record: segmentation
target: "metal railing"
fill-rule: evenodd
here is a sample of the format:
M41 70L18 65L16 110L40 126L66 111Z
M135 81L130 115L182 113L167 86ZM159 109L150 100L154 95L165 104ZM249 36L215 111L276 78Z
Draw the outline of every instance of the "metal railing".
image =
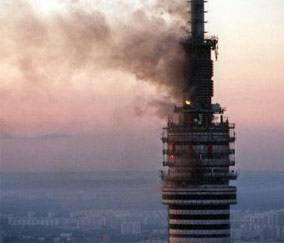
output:
M181 143L196 142L213 142L211 143L218 142L226 142L231 143L229 142L234 142L236 138L235 135L236 134L230 134L214 135L210 134L206 135L197 135L193 133L190 133L186 134L178 134L180 135L173 134L175 135L170 134L163 136L162 137L162 142L165 143L173 143L177 142Z
M236 171L233 170L226 173L222 172L218 172L212 171L211 173L201 172L177 172L165 171L161 171L161 178L164 180L178 180L176 181L183 180L198 180L203 181L201 180L219 179L226 179L233 180L237 179L239 173Z
M207 151L200 151L193 153L190 151L186 149L179 149L181 150L175 149L176 150L163 149L163 151L162 151L164 155L175 156L188 156L188 158L193 158L202 160L203 159L208 157L206 156L212 156L214 159L214 156L222 156L226 155L235 154L235 149L229 148L231 149L228 149L217 151L210 153Z
M230 166L234 166L235 164L235 160L221 159L208 159L200 160L192 159L185 162L172 161L168 160L163 161L163 166L174 167L195 167L214 166L219 166L223 167Z

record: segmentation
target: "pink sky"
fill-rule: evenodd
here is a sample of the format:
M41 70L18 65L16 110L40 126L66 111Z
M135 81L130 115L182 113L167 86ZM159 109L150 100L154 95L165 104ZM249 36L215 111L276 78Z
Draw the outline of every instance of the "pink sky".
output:
M12 7L1 9L1 19L6 25L1 27L2 37L0 44L1 53L0 86L1 107L0 112L1 135L14 135L13 139L1 139L1 170L6 171L72 170L118 169L159 169L161 160L161 146L159 138L164 120L155 115L155 107L147 106L148 98L165 94L165 89L158 89L145 82L136 80L134 75L117 70L106 70L102 72L100 67L87 64L79 68L73 68L67 58L72 58L73 53L62 52L61 32L53 32L55 41L45 43L43 29L40 23L29 25L30 12L26 10L27 24L18 22L24 17L17 14L12 17L9 13ZM232 122L237 122L238 140L237 144L239 165L240 169L284 170L283 156L284 130L284 115L282 111L284 106L284 68L283 64L284 42L283 14L284 4L283 0L273 0L269 1L257 0L225 1L215 0L208 3L208 31L213 34L218 34L220 41L220 55L215 67L215 101L226 107ZM39 11L43 20L50 18L56 11L72 11L55 3L47 6L35 6ZM40 137L46 134L60 134L69 136L53 137ZM80 26L75 26L78 31L83 31ZM20 25L21 35L17 32ZM104 12L105 6L100 6Z

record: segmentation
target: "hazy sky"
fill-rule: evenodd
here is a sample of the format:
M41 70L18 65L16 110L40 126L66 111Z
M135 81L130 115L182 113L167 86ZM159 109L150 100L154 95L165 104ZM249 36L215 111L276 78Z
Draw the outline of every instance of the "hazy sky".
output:
M1 164L0 171L28 171L122 169L136 169L159 170L161 162L161 145L160 141L161 127L166 123L158 114L157 106L169 93L163 82L153 85L154 78L163 80L164 76L140 72L140 65L145 65L150 56L161 48L157 43L143 46L144 41L132 33L153 37L154 41L168 37L166 30L175 35L175 29L164 24L173 19L177 25L176 29L180 29L180 8L175 8L174 0L170 5L172 9L161 17L164 7L154 7L150 0L142 1L119 0L115 1L99 0L58 1L32 0L27 1L13 0L0 0L1 35L0 46L1 55L0 60L0 86ZM215 101L225 106L231 121L236 122L238 138L236 146L237 150L238 166L241 170L284 170L284 112L284 66L283 62L284 46L284 0L209 0L207 5L208 33L220 36L220 55L215 67ZM134 55L145 48L143 60L136 62ZM121 44L124 48L118 51L112 39ZM133 14L134 11L142 8L141 12ZM155 34L155 27L157 33L162 30L162 34ZM129 37L132 42L124 42ZM169 1L161 0L165 5ZM116 59L110 63L110 57ZM175 14L172 10L176 10L179 14ZM110 30L105 26L112 26ZM111 42L109 37L111 31Z

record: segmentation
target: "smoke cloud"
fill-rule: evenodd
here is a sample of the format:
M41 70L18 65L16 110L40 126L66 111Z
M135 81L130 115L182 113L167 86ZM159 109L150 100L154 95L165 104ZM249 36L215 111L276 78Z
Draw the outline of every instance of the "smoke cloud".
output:
M21 73L25 85L36 85L44 87L54 85L59 82L68 82L81 72L104 72L104 70L117 70L133 74L137 80L151 83L160 87L168 93L175 95L179 92L182 84L182 75L183 53L180 49L179 41L183 33L182 27L186 12L185 1L174 2L167 0L162 0L150 5L145 4L134 10L125 9L128 13L120 19L113 20L100 10L89 11L73 4L79 1L66 1L67 11L53 13L48 16L42 17L24 1L15 1L9 4L2 3L2 22L1 33L6 38L1 40L1 50L13 50L13 55L3 55L9 57L8 62Z

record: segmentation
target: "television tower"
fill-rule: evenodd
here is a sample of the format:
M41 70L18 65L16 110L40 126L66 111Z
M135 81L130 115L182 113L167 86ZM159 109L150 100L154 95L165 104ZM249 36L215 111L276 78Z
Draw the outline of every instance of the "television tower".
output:
M213 68L212 53L218 54L218 41L217 37L205 38L205 22L204 18L205 12L204 5L206 1L202 0L190 0L189 4L190 10L190 34L181 42L186 55L185 75L185 85L181 99L182 105L176 107L174 112L176 119L170 119L164 130L162 139L164 146L163 152L164 158L163 164L166 168L162 173L163 184L162 189L162 199L164 204L168 206L169 222L169 243L230 243L230 205L237 203L236 196L236 187L230 185L230 180L237 179L237 173L231 169L235 165L234 146L235 139L234 124L229 123L228 119L224 117L224 109L221 105L212 103L213 91Z

